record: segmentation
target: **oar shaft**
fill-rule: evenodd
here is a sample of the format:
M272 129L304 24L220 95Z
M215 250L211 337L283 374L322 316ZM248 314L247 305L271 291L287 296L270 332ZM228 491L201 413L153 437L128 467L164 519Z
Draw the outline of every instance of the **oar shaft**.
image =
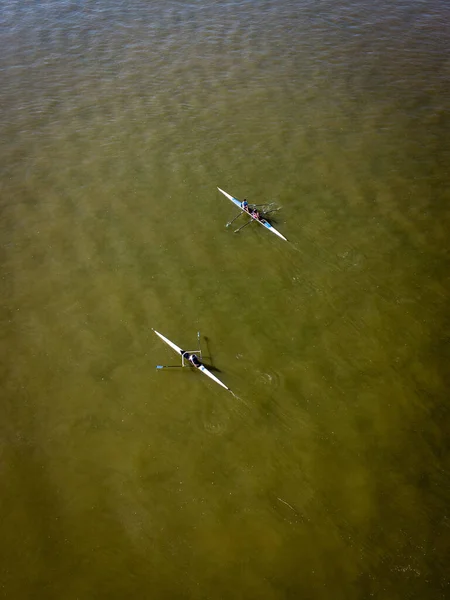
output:
M246 223L245 224L234 231L235 233L238 232L245 227L251 223L254 219L252 218L251 220Z
M236 217L231 220L233 221L228 222L226 226L228 227L229 226L244 213L240 212Z
M264 216L266 216L271 213L280 210L280 208L274 208L276 209L272 209L266 212L264 212Z

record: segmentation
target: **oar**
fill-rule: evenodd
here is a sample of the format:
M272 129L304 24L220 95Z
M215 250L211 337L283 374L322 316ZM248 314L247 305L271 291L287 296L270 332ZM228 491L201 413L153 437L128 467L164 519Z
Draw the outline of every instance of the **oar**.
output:
M200 359L202 360L202 352L200 344L200 331L197 332L197 337L198 351L200 355Z
M272 209L266 212L264 212L264 216L265 216L273 212L275 212L281 209L280 208L279 206L278 208Z
M173 368L184 368L183 365L158 365L157 364L156 369Z
M233 221L228 222L226 225L226 227L228 227L238 218L244 213L240 212L236 217L231 220Z
M253 218L245 224L234 231L234 233L238 232L245 227L251 223L254 219Z

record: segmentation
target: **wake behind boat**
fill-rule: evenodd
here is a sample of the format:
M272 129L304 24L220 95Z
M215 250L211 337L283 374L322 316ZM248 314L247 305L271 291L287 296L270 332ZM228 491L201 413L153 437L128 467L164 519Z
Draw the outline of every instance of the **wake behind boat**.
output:
M217 189L237 206L244 214L248 214L251 218L251 220L234 232L238 231L249 224L253 221L255 221L261 224L267 229L285 241L288 241L286 237L284 236L276 229L264 218L260 217L258 218L254 216L248 211L243 208L243 203L236 198L231 195L218 187ZM272 210L265 213L272 212Z
M222 387L231 392L231 390L212 373L206 368L203 364L190 361L190 356L195 352L200 354L201 359L201 350L189 351L184 351L174 343L160 333L155 330L152 330L179 355L181 356L182 360L182 364L176 366L185 367L185 361L188 361L199 370ZM171 368L160 365L155 368L159 369L166 368ZM198 342L200 339L200 335L198 332Z

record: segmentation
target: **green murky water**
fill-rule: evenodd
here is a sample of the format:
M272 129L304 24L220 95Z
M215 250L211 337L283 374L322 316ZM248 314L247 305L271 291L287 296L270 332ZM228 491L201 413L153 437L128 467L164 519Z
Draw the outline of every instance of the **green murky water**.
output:
M449 206L448 11L444 2L389 3L264 1L123 3L49 1L42 4L0 3L1 142L0 146L2 373L0 433L2 532L0 547L0 594L6 598L90 598L445 599L450 592L447 565L450 547L449 416ZM273 222L290 244L253 225L236 235L224 226L237 212L216 186L254 202L276 201L282 208ZM155 370L156 364L177 364L176 355L151 332L153 327L184 347L195 346L198 329L207 361L238 399L195 371Z

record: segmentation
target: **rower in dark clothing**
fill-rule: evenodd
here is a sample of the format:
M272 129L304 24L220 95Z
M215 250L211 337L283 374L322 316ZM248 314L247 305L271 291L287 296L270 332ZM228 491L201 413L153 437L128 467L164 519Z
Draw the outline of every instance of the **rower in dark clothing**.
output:
M186 351L182 351L181 355L183 359L184 359L188 361L194 366L197 368L201 367L202 365L199 359L196 354L190 354Z

